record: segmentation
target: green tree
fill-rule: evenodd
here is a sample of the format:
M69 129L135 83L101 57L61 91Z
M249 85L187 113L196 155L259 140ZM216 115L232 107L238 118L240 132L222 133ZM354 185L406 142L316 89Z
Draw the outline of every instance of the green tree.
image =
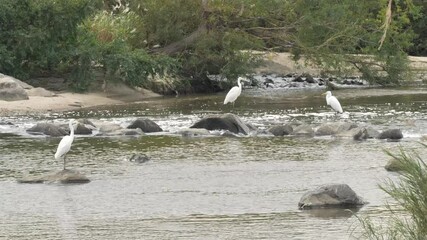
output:
M410 27L410 17L414 12L414 8L403 1L394 1L392 20L388 29L381 47L379 42L384 34L384 22L388 0L376 1L363 0L359 1L343 0L338 2L333 0L320 1L304 0L297 3L296 11L298 16L304 16L297 28L297 31L293 38L295 44L292 50L296 57L304 55L311 61L323 67L328 72L342 74L356 69L362 72L364 78L372 82L383 84L398 84L400 80L405 79L408 66L406 52L411 45L414 34Z
M95 10L99 1L85 0L56 1L54 0L22 0L18 1L0 0L0 72L1 72L25 79L31 76L50 74L60 69L66 61L71 51L76 47L77 31L78 24L80 23Z

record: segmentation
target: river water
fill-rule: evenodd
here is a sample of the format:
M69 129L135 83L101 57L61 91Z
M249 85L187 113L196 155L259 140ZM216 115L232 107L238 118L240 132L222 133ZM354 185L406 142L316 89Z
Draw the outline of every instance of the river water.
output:
M377 186L388 179L396 180L398 176L383 169L389 158L383 150L398 151L399 146L425 154L425 149L418 143L427 132L427 89L388 89L342 90L333 92L342 103L345 114L336 117L326 105L321 90L249 90L244 91L234 106L221 104L225 94L158 98L124 106L104 107L60 114L49 114L42 116L14 116L2 118L0 128L0 239L351 239L360 235L360 224L354 215L369 216L378 221L389 217L384 205L390 199ZM38 174L61 169L61 164L52 158L60 138L28 135L24 130L39 122L50 121L66 123L68 118L83 118L87 117L117 123L125 127L138 117L147 117L160 125L166 132L134 137L113 137L77 136L68 157L68 167L86 174L92 181L87 184L66 185L56 184L17 184L16 179L28 174ZM405 137L399 142L372 139L365 141L331 137L275 137L268 135L229 137L216 136L189 138L175 134L178 130L187 128L206 114L231 112L261 129L266 129L272 125L296 122L318 125L328 122L352 122L362 125L369 125L380 131L389 128L401 128ZM346 183L369 203L360 209L315 210L305 211L298 210L298 201L305 192L328 183ZM144 153L152 159L142 164L127 161L133 153Z

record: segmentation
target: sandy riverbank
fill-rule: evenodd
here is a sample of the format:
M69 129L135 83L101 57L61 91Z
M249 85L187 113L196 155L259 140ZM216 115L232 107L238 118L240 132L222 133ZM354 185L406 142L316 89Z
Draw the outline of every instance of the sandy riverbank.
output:
M33 115L49 113L50 112L59 112L77 110L83 108L110 105L115 105L144 100L144 99L156 97L160 97L161 95L152 92L148 90L142 89L137 91L122 85L121 86L117 86L104 92L77 93L65 92L54 92L54 96L50 97L36 96L29 96L29 100L9 101L4 101L0 100L0 116L24 115L29 114Z

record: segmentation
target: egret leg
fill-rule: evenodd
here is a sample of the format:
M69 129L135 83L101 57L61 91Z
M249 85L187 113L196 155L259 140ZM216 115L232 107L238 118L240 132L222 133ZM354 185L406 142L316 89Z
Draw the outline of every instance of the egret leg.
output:
M64 155L64 160L63 165L64 163L63 167L63 170L66 170L66 155Z

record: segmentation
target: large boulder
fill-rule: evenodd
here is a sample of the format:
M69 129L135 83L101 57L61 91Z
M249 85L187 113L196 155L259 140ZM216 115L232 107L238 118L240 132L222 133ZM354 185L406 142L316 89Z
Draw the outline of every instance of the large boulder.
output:
M67 130L64 129L57 125L50 123L37 123L36 125L28 129L27 130L28 133L34 135L40 135L42 134L52 136L54 137L63 136L68 134Z
M156 123L151 120L145 118L141 118L136 120L127 127L129 129L134 129L138 128L142 130L145 133L158 132L162 132L163 130Z
M303 195L300 200L298 204L299 209L321 208L328 207L356 207L367 203L360 197L346 184L332 184L330 185L324 185L314 190L308 192Z
M28 95L24 88L17 82L15 78L6 75L0 74L0 100L10 101L25 100L29 99Z
M91 181L86 177L86 176L79 172L74 170L65 169L63 170L58 172L50 173L39 176L27 176L17 180L19 184L20 183L59 183L66 184L87 183Z
M282 136L292 134L293 130L293 127L291 125L287 124L283 125L277 125L272 127L268 129L268 133L269 132L275 136Z
M250 133L250 128L237 116L233 114L229 113L226 114L220 115L218 115L208 116L197 122L192 126L189 128L203 128L209 130L227 130L233 133L241 133L246 135Z
M400 129L388 129L382 132L378 135L378 139L383 139L398 140L403 138L403 135Z

